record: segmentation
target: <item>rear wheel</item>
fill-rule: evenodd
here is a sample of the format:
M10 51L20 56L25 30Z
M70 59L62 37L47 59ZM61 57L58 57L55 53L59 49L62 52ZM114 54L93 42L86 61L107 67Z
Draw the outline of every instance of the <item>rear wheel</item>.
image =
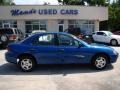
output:
M110 43L112 43L110 44L114 46L118 45L118 43L116 39L112 39Z
M7 35L1 35L0 39L2 47L5 48L6 47L8 43L8 39Z
M105 68L106 68L108 61L108 57L107 56L103 54L98 54L100 55L97 55L93 58L92 63L93 67L99 70L101 70Z
M6 35L2 35L0 38L1 41L4 42L8 41L8 39Z
M20 60L18 64L21 70L27 72L31 71L35 68L36 64L34 59L30 56L23 56L19 58L21 59Z

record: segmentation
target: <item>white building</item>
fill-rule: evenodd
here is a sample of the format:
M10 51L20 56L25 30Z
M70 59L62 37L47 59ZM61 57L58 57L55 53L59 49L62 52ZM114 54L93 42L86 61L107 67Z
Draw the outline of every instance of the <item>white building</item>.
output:
M75 27L81 28L82 31L87 32L98 31L99 29L99 22L101 21L108 20L108 9L107 7L103 7L83 6L71 6L53 5L42 5L44 6L38 5L19 5L15 6L0 6L0 28L10 27L14 27L20 29L25 33L29 33L33 30L45 30L49 32L56 32L63 31L68 28Z

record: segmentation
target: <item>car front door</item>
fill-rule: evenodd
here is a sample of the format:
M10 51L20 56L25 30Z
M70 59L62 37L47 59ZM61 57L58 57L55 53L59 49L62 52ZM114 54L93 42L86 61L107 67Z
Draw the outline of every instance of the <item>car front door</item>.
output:
M86 54L87 56L85 49L86 51L85 47L81 47L83 46L80 47L80 44L79 41L78 41L72 37L68 35L64 34L58 34L59 46L58 50L59 54L59 57L62 61L62 63L82 63L86 62L87 58L86 60Z
M55 40L56 35L54 34L42 34L42 35L35 37L32 42L33 43L31 51L33 51L35 53L35 57L37 57L37 60L39 64L57 64L61 63L61 61L58 57L58 46L56 46L55 42L56 44L56 38Z
M95 41L100 42L106 42L106 39L107 35L103 32L97 32L94 36Z

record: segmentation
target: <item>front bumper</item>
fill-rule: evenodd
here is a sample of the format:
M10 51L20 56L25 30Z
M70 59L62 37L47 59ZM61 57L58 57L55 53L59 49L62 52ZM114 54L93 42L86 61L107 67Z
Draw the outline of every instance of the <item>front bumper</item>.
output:
M119 54L117 53L113 55L110 55L110 63L115 63L117 61Z

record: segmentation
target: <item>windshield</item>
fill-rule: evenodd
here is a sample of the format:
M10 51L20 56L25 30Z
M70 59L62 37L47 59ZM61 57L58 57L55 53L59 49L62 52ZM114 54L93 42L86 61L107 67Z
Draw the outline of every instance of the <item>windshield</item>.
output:
M113 33L108 31L107 34L110 35L108 36L113 35Z
M90 45L88 43L80 39L73 35L71 36L75 39L76 39L81 42L81 43L85 45Z

